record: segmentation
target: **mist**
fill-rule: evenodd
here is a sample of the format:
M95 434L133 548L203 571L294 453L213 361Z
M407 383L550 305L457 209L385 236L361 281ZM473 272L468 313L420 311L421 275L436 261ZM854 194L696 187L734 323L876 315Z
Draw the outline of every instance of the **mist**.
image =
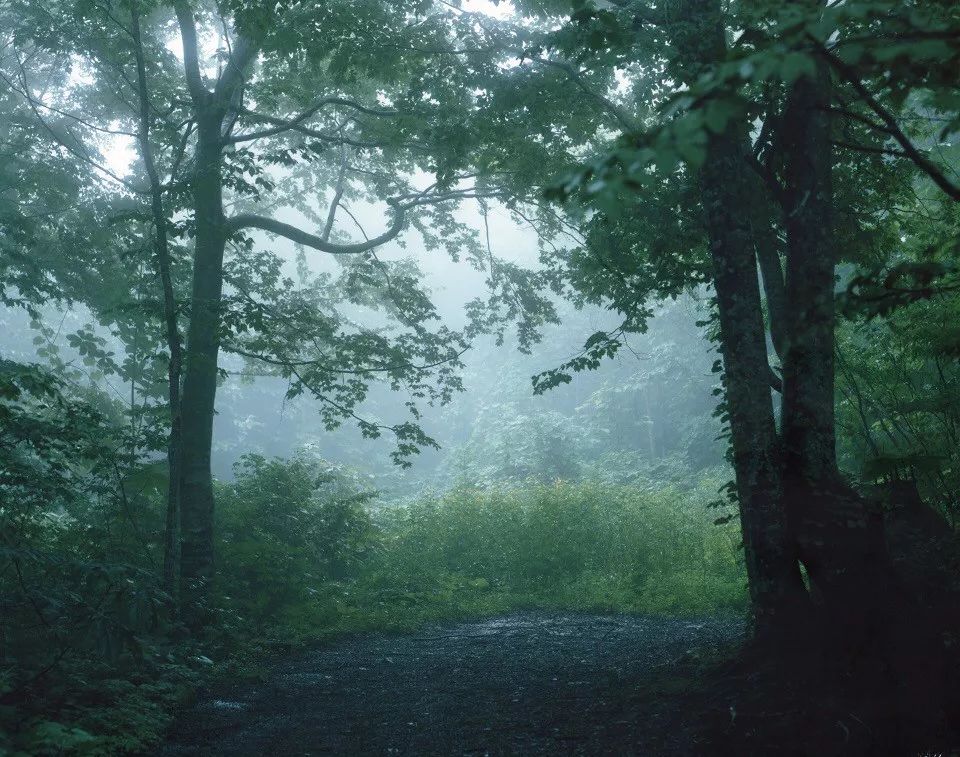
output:
M10 0L0 3L0 755L428 755L955 754L960 746L960 328L960 20L955 3L579 0Z

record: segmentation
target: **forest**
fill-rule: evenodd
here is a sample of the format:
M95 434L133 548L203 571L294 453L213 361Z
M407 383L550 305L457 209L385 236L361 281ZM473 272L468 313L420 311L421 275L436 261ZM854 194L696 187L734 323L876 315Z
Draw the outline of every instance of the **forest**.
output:
M960 4L941 0L0 0L0 755L607 754L924 755L960 753Z

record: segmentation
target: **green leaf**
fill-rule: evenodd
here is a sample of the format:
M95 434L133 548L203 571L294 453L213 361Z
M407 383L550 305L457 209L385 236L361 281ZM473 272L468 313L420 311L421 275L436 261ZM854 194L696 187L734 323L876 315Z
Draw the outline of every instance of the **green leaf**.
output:
M815 76L816 72L816 65L814 59L808 54L796 52L791 52L786 55L782 61L780 70L782 80L789 84L804 76L811 77Z

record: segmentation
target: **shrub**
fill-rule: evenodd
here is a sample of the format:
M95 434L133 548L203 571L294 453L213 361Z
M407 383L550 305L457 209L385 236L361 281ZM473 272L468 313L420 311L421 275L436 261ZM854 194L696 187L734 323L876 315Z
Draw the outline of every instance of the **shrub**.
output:
M161 736L169 721L169 710L197 677L190 661L192 646L169 638L175 630L167 612L167 598L159 586L155 567L162 508L154 493L166 485L154 466L126 454L124 429L116 425L81 392L41 368L0 360L0 754L109 754L145 751Z
M239 635L292 638L317 637L334 631L364 628L407 628L427 620L497 613L527 607L693 615L743 609L746 597L735 523L716 526L707 504L715 498L716 482L708 479L695 488L650 490L600 483L537 483L501 489L460 488L403 505L368 507L373 496L320 462L299 458L289 461L246 456L237 467L237 481L222 487L219 499L220 528L218 601Z
M245 455L235 467L236 481L222 486L218 496L218 553L217 590L221 604L237 614L242 622L259 628L331 622L333 611L325 600L331 583L355 577L363 567L365 555L373 543L373 528L364 506L373 494L362 492L327 464L301 457L292 460L268 459L258 455Z

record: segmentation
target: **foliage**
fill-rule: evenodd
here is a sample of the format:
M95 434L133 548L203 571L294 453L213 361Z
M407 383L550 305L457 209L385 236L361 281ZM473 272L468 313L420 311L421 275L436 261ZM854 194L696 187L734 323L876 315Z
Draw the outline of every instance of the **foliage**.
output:
M581 334L598 325L594 312L578 312L569 306L562 312L565 328L545 332L547 344L530 359L519 362L516 357L493 349L482 351L467 363L468 396L435 422L448 428L435 473L420 482L407 480L404 490L386 480L382 488L415 496L422 487L444 490L454 485L521 486L534 479L542 482L596 480L612 483L681 482L723 462L723 445L717 440L721 427L711 416L717 379L711 368L715 355L696 324L704 306L695 298L685 296L654 308L649 332L631 336L623 351L600 372L579 373L563 386L539 395L530 394L529 375L545 365L560 363L569 353L569 333Z
M953 350L959 298L942 295L892 313L884 320L863 320L844 325L840 332L842 352L838 364L839 392L838 421L846 432L841 438L841 460L853 476L870 485L897 480L915 480L924 499L956 524L960 511L957 450L958 408L956 398L960 380L960 369Z
M322 463L302 457L287 461L248 456L238 468L237 482L224 487L223 530L218 554L223 568L218 599L229 650L250 642L305 640L347 630L412 627L426 620L494 613L531 605L569 609L694 615L741 610L746 597L735 523L716 528L710 504L724 475L718 470L685 489L653 484L644 489L614 484L516 481L508 488L463 488L401 504L380 503Z
M683 492L670 488L643 492L631 487L584 483L529 484L525 488L483 490L464 488L397 509L383 509L377 518L386 539L380 564L369 580L382 595L401 592L414 609L439 601L455 608L496 603L545 605L572 609L697 615L743 609L744 586L734 527L714 528L706 505L716 488L716 479L705 479L695 491Z
M571 419L557 412L541 412L534 415L524 413L515 405L503 403L483 407L476 418L473 430L468 440L451 452L450 458L446 463L450 470L450 478L462 484L485 484L495 482L503 484L522 484L531 481L579 480L582 462L588 457L591 444L588 430Z
M246 636L266 627L285 625L284 614L313 604L313 597L322 596L328 584L355 578L373 544L373 527L364 507L374 494L356 490L344 476L331 467L303 456L289 461L269 460L257 455L246 455L236 464L236 480L221 487L218 516L219 601L243 622L238 630Z
M235 108L227 126L220 163L228 206L236 211L220 275L225 283L217 346L249 360L255 370L288 379L288 396L313 395L328 431L350 421L369 439L388 431L398 442L392 459L400 465L434 441L419 423L419 404L446 403L460 388L460 356L477 333L494 332L501 338L512 322L523 345L536 343L540 326L555 319L552 304L539 293L539 276L507 260L499 261L480 244L479 231L455 217L458 206L500 196L497 187L474 185L461 122L476 105L466 94L470 76L497 70L487 56L463 58L448 49L457 40L481 45L486 34L457 13L443 13L420 1L266 10L257 3L187 4L188 15L219 38L208 62L215 69L240 41L263 52L250 67L238 96L257 106ZM56 152L71 158L70 167L91 181L98 215L77 222L81 234L110 230L89 241L95 255L118 258L123 276L76 294L115 333L127 354L108 370L138 384L145 416L162 394L166 356L151 228L163 219L171 239L174 293L184 333L194 311L185 307L197 220L183 216L195 199L189 177L199 147L183 61L171 53L173 9L166 3L37 4L17 2L4 12L13 45L0 60L6 95L39 151ZM410 228L425 246L487 273L488 292L469 303L467 326L457 331L442 323L415 260L380 255L379 249ZM310 235L275 222L267 227L239 223L263 208L293 211L318 228L319 246L335 248L326 260L308 261L302 239ZM373 384L410 391L404 418L395 422L359 413ZM393 223L380 244L352 251L351 236L378 238L354 212L362 205L385 205ZM145 143L156 159L166 219L149 215ZM109 166L105 156L119 137L132 137L138 154L125 173ZM151 126L148 136L139 120L136 56L143 56ZM288 253L256 232L257 228L297 243L297 276L291 276ZM42 75L58 84L39 96L33 83Z
M129 458L117 445L124 434L89 401L39 367L3 361L0 377L0 536L0 749L34 754L142 752L164 732L172 705L187 693L196 676L191 644L175 643L165 595L158 587L154 569L158 518L148 505L157 485L150 466Z

